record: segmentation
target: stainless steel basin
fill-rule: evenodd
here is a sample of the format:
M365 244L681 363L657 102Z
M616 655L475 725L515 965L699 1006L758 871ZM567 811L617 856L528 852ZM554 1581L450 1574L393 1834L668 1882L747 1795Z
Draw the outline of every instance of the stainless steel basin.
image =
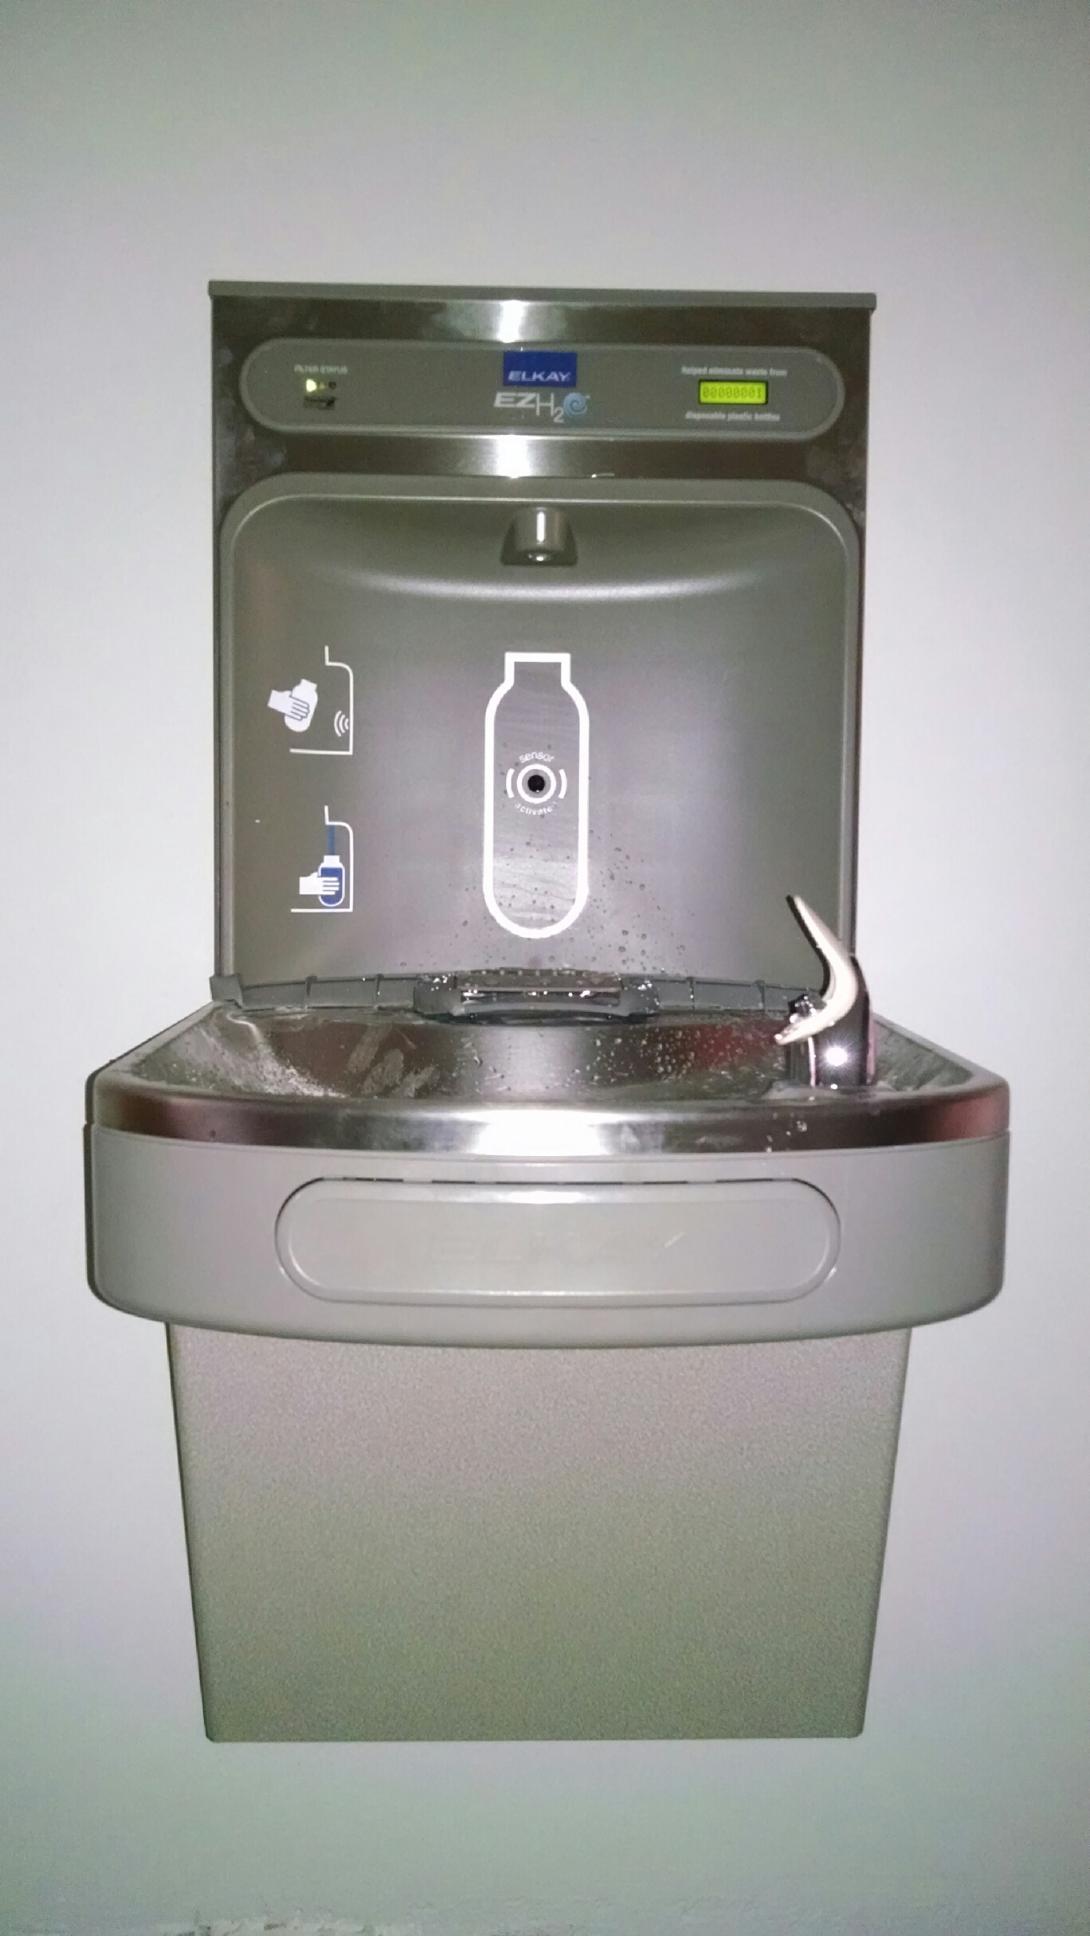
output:
M526 1149L518 1120L527 1109L551 1111L554 1150L563 1146L564 1117L571 1117L577 1153L615 1154L810 1151L955 1141L997 1135L1007 1126L1008 1092L1004 1081L887 1023L878 1022L876 1081L863 1090L808 1090L783 1080L784 1054L773 1039L783 1014L726 1011L657 1016L641 1021L437 1021L406 1010L305 1009L250 1012L214 1004L181 1022L100 1071L91 1083L91 1120L98 1125L152 1136L315 1149L504 1154L504 1121L511 1124L511 1153Z

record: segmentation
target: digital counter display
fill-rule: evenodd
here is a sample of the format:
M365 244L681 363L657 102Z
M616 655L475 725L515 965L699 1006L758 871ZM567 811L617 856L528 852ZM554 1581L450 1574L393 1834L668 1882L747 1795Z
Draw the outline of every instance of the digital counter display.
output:
M699 404L706 405L766 404L768 400L768 381L738 380L701 380L699 384Z

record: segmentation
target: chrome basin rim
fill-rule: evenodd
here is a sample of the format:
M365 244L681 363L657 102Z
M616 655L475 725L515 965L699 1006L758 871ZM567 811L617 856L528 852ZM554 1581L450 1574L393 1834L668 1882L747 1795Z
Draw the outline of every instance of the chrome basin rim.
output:
M524 1156L536 1122L551 1153L623 1158L660 1154L761 1154L852 1150L979 1139L1003 1134L1009 1121L1009 1091L1003 1079L900 1028L881 1025L892 1036L958 1064L965 1080L920 1088L819 1092L782 1087L749 1100L664 1097L650 1100L643 1084L638 1099L607 1101L608 1088L577 1101L506 1096L484 1102L448 1097L332 1097L327 1095L221 1093L197 1084L150 1080L138 1073L139 1064L213 1012L206 1007L95 1073L88 1086L88 1121L96 1126L143 1136L195 1142L360 1152Z

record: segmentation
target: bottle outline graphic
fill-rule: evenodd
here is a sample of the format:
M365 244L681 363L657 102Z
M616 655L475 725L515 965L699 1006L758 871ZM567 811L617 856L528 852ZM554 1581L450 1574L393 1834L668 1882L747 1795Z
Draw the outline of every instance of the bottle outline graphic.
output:
M531 940L547 939L565 931L582 913L589 895L589 711L584 697L571 678L571 652L505 651L503 679L490 697L485 711L482 892L489 914L506 931L519 938ZM575 706L578 722L576 805L575 890L570 906L560 918L534 926L508 916L497 899L495 882L496 793L498 776L496 762L496 718L503 700L515 685L519 665L555 665L559 670L561 687ZM563 798L569 788L566 770L558 797ZM509 778L505 774L502 784L506 795L511 796Z

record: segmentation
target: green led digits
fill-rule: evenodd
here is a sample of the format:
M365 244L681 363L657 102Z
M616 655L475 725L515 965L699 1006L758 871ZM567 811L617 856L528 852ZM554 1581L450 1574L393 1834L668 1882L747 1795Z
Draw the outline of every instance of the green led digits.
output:
M768 385L766 381L718 380L702 380L699 384L699 404L766 404L768 399Z

